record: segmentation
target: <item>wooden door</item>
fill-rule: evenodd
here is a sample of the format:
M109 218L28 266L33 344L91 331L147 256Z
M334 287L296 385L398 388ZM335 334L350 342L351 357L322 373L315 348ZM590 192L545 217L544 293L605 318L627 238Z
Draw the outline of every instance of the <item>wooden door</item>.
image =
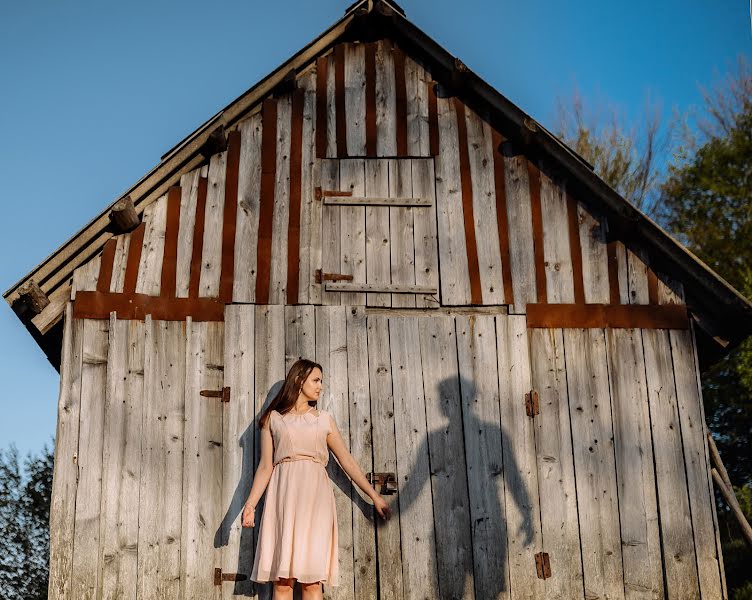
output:
M333 304L406 307L425 307L438 305L438 265L433 158L419 159L329 159L321 161L319 200L322 204L322 304Z

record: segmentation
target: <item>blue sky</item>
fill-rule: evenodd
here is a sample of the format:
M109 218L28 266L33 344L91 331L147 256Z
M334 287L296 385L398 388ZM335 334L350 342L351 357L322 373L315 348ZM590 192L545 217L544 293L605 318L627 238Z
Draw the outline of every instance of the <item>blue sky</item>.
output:
M0 288L5 291L77 231L157 163L163 153L340 18L350 2L333 0L268 2L170 2L133 0L121 3L36 0L0 3L0 170L0 202L4 218L0 220ZM615 103L627 116L638 116L647 94L663 103L665 115L674 107L682 112L702 104L700 86L709 87L731 68L740 53L752 60L749 3L743 0L687 1L582 2L401 0L408 18L534 118L552 129L556 96L568 96L576 84L585 98ZM1 449L13 441L23 453L37 450L54 436L59 377L7 306L0 307Z

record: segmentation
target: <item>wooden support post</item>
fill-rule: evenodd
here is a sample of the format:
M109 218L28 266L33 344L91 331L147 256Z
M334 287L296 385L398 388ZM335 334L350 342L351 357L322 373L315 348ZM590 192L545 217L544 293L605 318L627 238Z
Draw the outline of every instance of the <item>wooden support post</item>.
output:
M711 454L711 458L715 466L711 471L714 483L725 500L739 523L742 534L747 544L752 548L752 529L739 505L727 472L721 460L720 455L711 434L708 432L708 440Z
M129 195L116 202L113 206L109 216L116 234L124 233L134 230L140 223L140 218L135 209L134 203Z

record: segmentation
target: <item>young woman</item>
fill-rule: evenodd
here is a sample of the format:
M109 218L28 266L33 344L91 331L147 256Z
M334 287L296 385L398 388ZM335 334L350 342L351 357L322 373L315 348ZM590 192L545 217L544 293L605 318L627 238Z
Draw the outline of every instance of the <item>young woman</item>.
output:
M302 358L292 365L281 389L259 419L261 434L261 457L242 516L242 527L253 527L255 523L255 507L268 486L251 578L255 582L273 581L275 600L292 599L295 580L302 584L303 600L318 600L323 598L321 583L338 586L338 534L334 493L326 471L330 448L347 475L371 498L378 513L383 519L390 518L391 512L384 498L375 491L346 447L332 415L327 411L314 408L320 396L323 382L321 365Z

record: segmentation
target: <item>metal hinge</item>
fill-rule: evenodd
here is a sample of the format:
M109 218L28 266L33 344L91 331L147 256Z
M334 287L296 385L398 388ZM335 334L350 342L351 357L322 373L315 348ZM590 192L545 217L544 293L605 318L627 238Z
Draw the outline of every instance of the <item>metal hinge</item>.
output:
M539 406L539 396L538 391L533 389L529 392L525 394L525 400L526 412L529 417L533 417L539 414L540 411Z
M230 402L231 387L225 387L220 390L201 390L200 395L204 397L215 398L220 398L222 402Z
M352 196L353 194L352 190L344 191L323 190L322 188L317 186L314 191L316 201L320 201L326 196Z
M551 570L549 558L549 554L544 552L536 553L535 557L537 576L540 579L545 579L551 577Z
M243 581L248 579L248 575L243 574L239 573L223 573L221 568L215 568L214 573L214 586L220 586L223 581Z
M337 281L341 280L348 281L353 281L353 275L342 274L336 273L324 273L321 269L317 269L315 273L315 279L316 283L322 283L322 281Z
M394 473L369 473L365 476L371 484L375 487L380 494L389 495L396 493L397 489L397 481ZM376 487L380 487L380 490Z

